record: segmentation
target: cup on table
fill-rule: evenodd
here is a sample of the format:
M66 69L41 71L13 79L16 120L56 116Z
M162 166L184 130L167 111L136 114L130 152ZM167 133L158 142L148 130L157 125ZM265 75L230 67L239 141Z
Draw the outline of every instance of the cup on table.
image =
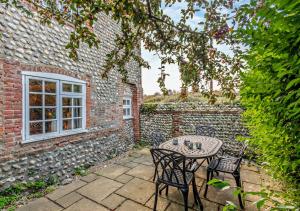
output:
M194 144L191 142L188 143L188 147L191 151L194 147Z
M187 146L189 145L190 141L188 140L184 140L184 145Z
M198 142L196 144L196 148L200 150L202 147L202 143Z
M172 141L173 145L178 145L178 139L173 139Z

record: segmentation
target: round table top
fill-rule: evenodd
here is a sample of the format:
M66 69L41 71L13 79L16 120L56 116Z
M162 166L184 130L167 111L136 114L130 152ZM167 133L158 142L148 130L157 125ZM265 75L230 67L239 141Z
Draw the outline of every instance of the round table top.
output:
M166 149L178 152L182 154L188 158L197 159L210 157L216 155L220 149L223 143L222 141L216 138L206 136L192 135L188 135L186 136L181 136L173 138L159 145L159 148L164 149ZM194 145L193 149L189 149L188 147L184 145L184 140L187 140L193 143L194 143ZM195 143L199 143L199 141L202 145L201 149L197 149L195 145ZM174 138L178 140L178 144L174 146L173 142Z

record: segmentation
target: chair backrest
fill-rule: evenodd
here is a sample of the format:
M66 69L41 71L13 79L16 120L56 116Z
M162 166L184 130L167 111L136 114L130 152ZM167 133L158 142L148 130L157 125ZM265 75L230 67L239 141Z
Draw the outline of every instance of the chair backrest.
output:
M237 158L236 163L237 167L236 165L236 169L237 171L240 167L240 165L244 156L246 150L248 146L247 143L242 143L242 147Z
M180 186L187 185L186 170L186 160L185 156L177 152L170 150L154 148L150 149L155 167L156 175L158 176L157 179L161 182L169 185Z
M196 129L196 135L200 135L214 137L216 136L216 132L215 128L214 128L210 126L197 125L195 129Z
M150 136L152 144L153 147L157 147L163 142L164 142L165 139L163 134L159 131L156 131L152 133L151 134Z
M249 136L245 133L237 132L236 131L233 135L229 136L229 142L227 142L228 147L224 149L226 152L226 153L236 157L240 157L239 156L243 150L243 148L246 143L236 140L237 136L241 136L245 137Z

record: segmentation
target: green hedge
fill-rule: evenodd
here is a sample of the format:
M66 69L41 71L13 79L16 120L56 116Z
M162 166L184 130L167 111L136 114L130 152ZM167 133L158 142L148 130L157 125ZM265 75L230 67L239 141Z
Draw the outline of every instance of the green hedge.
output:
M245 58L247 62L249 71L246 71L242 78L241 97L241 104L247 108L244 116L252 137L251 143L260 155L259 160L269 168L274 177L284 181L286 185L285 195L287 200L293 201L300 207L300 57L300 1L276 0L266 0L264 5L260 9L255 11L245 7L244 12L254 15L252 20L241 30L241 37L248 46L249 50Z

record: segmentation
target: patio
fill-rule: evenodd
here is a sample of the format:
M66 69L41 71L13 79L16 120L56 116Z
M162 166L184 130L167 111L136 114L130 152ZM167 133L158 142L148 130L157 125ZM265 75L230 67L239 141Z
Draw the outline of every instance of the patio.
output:
M57 211L61 210L76 211L82 211L91 210L95 211L114 210L126 211L143 210L152 210L154 201L154 191L155 187L152 181L154 171L151 157L149 149L145 148L141 150L132 150L127 155L120 158L114 159L104 166L93 167L88 175L83 177L79 177L72 183L58 188L53 192L42 198L37 199L18 209L20 211ZM204 189L206 180L206 172L205 165L198 170L196 180L201 199L204 206L204 210L211 211L216 211L221 210L227 200L238 204L237 197L232 196L232 189L228 189L224 191L209 187L207 198L203 198ZM256 167L243 164L241 171L243 187L245 191L257 191L263 186L270 185L270 180ZM164 211L179 210L183 210L181 193L175 188L170 188L168 197L163 193L158 199L158 205L157 210ZM245 206L245 210L249 211L256 210L253 202L259 199L256 196L246 198ZM198 207L193 204L194 200L190 190L189 201L190 210L197 210ZM234 185L235 183L233 179L225 176L225 180ZM224 175L219 175L219 177L224 179Z

